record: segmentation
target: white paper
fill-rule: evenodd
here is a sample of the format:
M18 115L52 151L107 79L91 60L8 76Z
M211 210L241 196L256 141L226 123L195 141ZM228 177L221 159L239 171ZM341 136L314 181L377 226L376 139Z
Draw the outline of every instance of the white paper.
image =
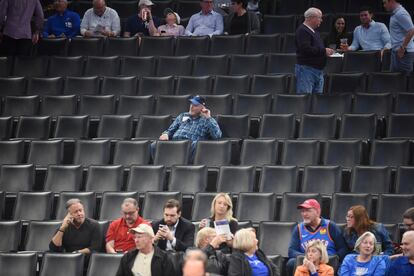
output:
M227 239L231 239L232 235L231 231L230 230L229 222L226 220L217 220L219 221L214 221L215 228L217 236L218 235L223 235L223 234L227 236Z

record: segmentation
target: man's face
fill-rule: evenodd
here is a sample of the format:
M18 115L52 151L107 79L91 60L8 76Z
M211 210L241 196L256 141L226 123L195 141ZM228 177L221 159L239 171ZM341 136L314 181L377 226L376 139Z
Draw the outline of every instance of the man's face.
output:
M406 256L410 259L414 259L414 232L412 231L408 232L407 232L403 235L401 247L403 251L404 256Z
M67 2L64 0L58 0L54 2L54 7L56 11L56 12L61 13L62 13L66 10L67 6Z
M360 16L360 20L362 25L365 25L369 24L372 20L372 18L373 14L368 11L361 11L359 15Z
M315 29L319 27L323 20L322 19L322 13L318 13L318 14L309 18L309 21L311 25L311 27Z
M201 110L205 107L204 106L200 104L198 105L190 104L190 108L189 112L191 116L201 115L199 114L201 114Z
M408 218L403 218L403 223L404 227L408 230L414 230L414 221L412 219Z
M212 0L201 0L200 4L202 12L207 13L211 12L213 10L214 6L214 1Z
M180 212L177 212L177 208L175 207L173 208L165 208L164 211L164 221L168 226L172 226L175 225L181 214Z
M132 204L126 203L128 204L123 204L121 208L121 212L123 216L123 217L127 223L127 224L132 225L135 223L138 217L138 208L137 208Z
M314 222L319 218L319 214L317 210L313 208L307 209L304 208L300 209L300 210L303 221L306 225L310 224Z
M385 10L388 11L392 11L392 8L389 0L383 0L383 5Z
M140 250L147 247L151 242L152 244L152 239L148 234L144 233L135 233L134 236L134 241L137 249Z
M84 222L85 218L84 208L82 204L81 203L77 203L71 205L68 210L70 214L73 218L73 223L77 225L81 225Z
M182 271L183 269L183 276L204 276L205 274L205 270L203 261L199 260L195 260L191 259L192 260L187 260L184 265Z
M96 15L101 16L104 14L106 7L105 3L102 1L99 1L95 2L93 6L93 10Z

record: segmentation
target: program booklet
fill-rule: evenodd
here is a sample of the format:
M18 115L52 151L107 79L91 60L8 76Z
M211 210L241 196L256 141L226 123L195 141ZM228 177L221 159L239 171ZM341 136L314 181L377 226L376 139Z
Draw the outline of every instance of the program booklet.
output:
M217 235L221 235L224 234L226 235L228 240L230 240L232 236L232 232L231 234L229 223L228 220L217 220L219 221L214 221L214 224Z

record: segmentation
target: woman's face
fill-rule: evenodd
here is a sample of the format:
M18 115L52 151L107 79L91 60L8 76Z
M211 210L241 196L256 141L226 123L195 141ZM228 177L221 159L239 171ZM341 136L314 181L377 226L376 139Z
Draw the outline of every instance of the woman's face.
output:
M335 23L335 27L337 32L340 33L342 33L344 31L345 27L345 22L344 18L338 18Z
M365 237L359 246L359 248L360 254L367 255L372 255L374 251L375 247L375 245L373 237L369 236Z
M231 3L231 10L235 13L239 11L242 7L242 3L232 2Z
M176 24L176 18L174 14L173 13L169 13L168 15L167 13L166 20L165 18L167 25L171 25Z
M224 215L226 214L229 207L226 200L222 195L221 197L217 198L217 199L215 203L215 209L214 207L215 214L220 215Z
M252 251L254 251L254 252L258 250L258 241L256 235L256 233L252 231L251 232L252 238L254 242L253 245Z
M351 211L350 209L347 213L346 218L347 227L350 228L354 227L355 223L355 219L353 213L352 209Z
M321 259L321 255L320 251L317 248L313 247L309 247L306 254L306 258L313 263L317 265L319 264Z

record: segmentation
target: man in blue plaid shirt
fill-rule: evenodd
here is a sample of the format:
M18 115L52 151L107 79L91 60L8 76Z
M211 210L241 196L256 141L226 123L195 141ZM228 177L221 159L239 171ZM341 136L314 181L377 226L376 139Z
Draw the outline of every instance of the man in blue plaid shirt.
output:
M204 98L197 95L190 99L190 111L179 114L177 117L167 130L162 133L159 139L164 141L169 140L191 140L191 159L192 159L197 141L211 139L221 139L222 133L218 124L214 118L212 118L210 110L206 108L206 102ZM151 146L153 153L154 151L155 145L154 142Z

